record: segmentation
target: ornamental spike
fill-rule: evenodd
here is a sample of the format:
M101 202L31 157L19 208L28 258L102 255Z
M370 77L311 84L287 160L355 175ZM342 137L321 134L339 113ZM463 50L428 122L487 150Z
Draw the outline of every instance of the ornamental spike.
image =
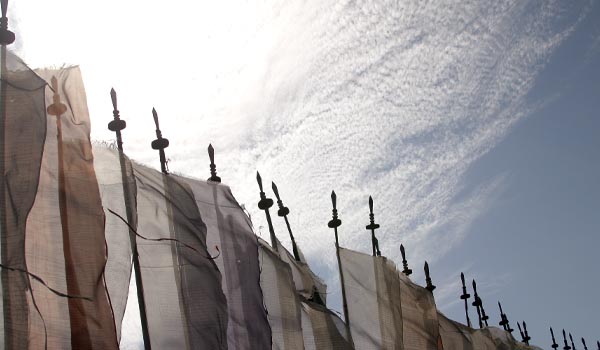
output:
M551 346L554 350L558 349L559 345L556 342L556 341L552 327L550 327L550 330L553 344Z
M525 340L525 336L522 330L520 323L517 320L517 324L519 332L521 336L522 341L524 344Z
M524 343L525 341L526 345L529 345L529 340L530 342L531 338L528 333L527 328L526 322L524 321L523 320L523 326L525 338L524 336Z
M402 243L400 246L400 250L402 258L403 270L402 272L407 276L410 276L412 273L412 269L410 269L408 268L408 264L406 258L405 249Z
M575 344L574 343L573 338L571 334L572 333L569 333L569 337L571 344L572 350L576 350Z
M379 249L378 240L375 235L375 230L379 228L380 226L381 225L375 223L374 219L373 206L373 200L371 196L369 196L369 206L370 212L369 216L370 220L370 224L366 226L366 229L371 231L372 247L372 252L373 256L381 256L381 253Z
M424 264L424 269L426 280L426 287L425 287L428 291L433 292L434 289L435 291L436 286L432 284L432 280L430 276L430 272L428 263L426 260Z
M116 133L117 145L118 150L122 152L123 150L123 145L121 131L126 128L126 122L120 119L120 113L118 109L117 102L117 95L115 90L111 87L110 95L113 108L113 120L108 123L108 129Z
M468 308L468 298L469 300L471 294L467 293L467 289L466 287L464 273L461 272L461 273L462 293L463 293L460 297L460 299L464 300L465 315L466 315L467 326L471 327L471 322L469 317Z
M214 149L212 145L213 144L209 144L208 149L208 153L210 161L210 171L211 177L207 180L213 182L220 183L221 182L221 178L217 175L216 166L214 162Z
M571 350L571 348L568 344L567 342L566 333L564 329L562 330L564 345L563 350Z
M581 340L584 347L584 350L588 350L586 343L584 338L582 336Z
M278 251L278 245L271 219L269 209L273 204L273 199L267 198L263 189L262 183L262 179L259 172L257 171L256 179L260 190L260 199L258 203L259 209L264 211L267 220L270 236L271 241L271 245L276 253Z
M161 166L161 170L164 174L168 174L168 169L167 162L164 150L166 148L169 146L169 140L162 137L162 133L159 126L158 116L154 107L152 113L154 121L156 128L156 137L158 138L151 142L151 146L152 148L159 151L159 155Z
M277 215L284 218L292 244L292 249L294 257L296 261L301 261L298 249L296 243L295 238L291 229L287 216L290 212L289 208L285 207L280 197L278 189L275 183L272 181L272 188L277 200L277 202L279 209Z
M480 306L481 306L481 301L477 293L475 280L473 278L472 283L472 284L474 292L474 302L471 304L476 307L476 309L478 317L478 321L480 328L483 328L483 323Z

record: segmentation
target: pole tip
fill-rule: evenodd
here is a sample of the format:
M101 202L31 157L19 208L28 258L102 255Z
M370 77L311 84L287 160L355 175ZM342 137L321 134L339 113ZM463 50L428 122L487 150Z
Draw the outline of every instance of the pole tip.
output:
M280 198L279 194L278 189L275 183L272 180L272 189L277 199L280 200Z
M372 196L369 196L369 208L371 215L373 212L373 201Z
M214 149L211 143L209 143L209 145L207 149L208 151L209 157L211 161L211 163L214 162Z
M152 113L155 125L157 130L160 129L159 126L158 116L155 108L153 106L152 111Z
M113 89L115 88L111 88L110 93L112 105L113 105L113 109L117 110L117 95L115 90Z
M336 201L337 197L335 192L336 191L332 190L331 195L332 204L334 209L336 208Z
M257 170L256 175L257 182L262 193L263 190L262 185L262 179L259 172Z

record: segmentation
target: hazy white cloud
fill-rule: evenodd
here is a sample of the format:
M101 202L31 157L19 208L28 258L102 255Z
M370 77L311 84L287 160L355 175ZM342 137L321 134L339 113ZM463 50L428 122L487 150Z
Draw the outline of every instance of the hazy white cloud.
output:
M464 239L467 228L503 186L501 177L464 196L462 178L471 165L501 140L516 122L529 114L531 104L525 98L552 52L571 32L585 12L575 14L571 4L563 1L450 1L418 2L322 1L252 3L232 1L206 2L118 1L86 2L66 0L16 4L23 44L22 55L33 65L79 63L85 78L95 139L113 139L105 126L112 116L108 91L112 85L118 90L122 116L129 124L124 133L126 152L136 160L157 165L157 155L148 146L154 135L150 109L157 107L164 135L172 141L167 152L172 170L204 178L209 176L206 148L210 141L215 147L219 174L250 212L256 227L266 225L255 204L259 198L254 172L258 168L267 184L274 178L291 213L290 219L298 241L309 258L326 277L334 295L337 290L333 235L326 226L331 214L329 194L335 188L342 222L340 232L341 245L369 252L367 197L373 195L381 249L387 255L399 262L399 242L407 242L416 261L436 259ZM284 223L274 219L281 240L288 241Z

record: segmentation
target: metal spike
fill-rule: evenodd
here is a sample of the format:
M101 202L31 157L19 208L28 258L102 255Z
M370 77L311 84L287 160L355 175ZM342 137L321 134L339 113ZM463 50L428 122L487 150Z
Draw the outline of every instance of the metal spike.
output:
M469 300L471 294L467 293L467 289L466 287L464 273L461 272L461 273L462 293L463 293L460 297L460 299L464 300L465 314L466 316L467 326L472 327L468 311L468 298Z
M110 94L113 110L113 120L108 123L108 129L116 133L117 145L119 152L119 159L122 177L122 182L127 220L130 223L134 221L131 202L134 202L130 196L129 182L127 180L126 161L123 152L123 145L121 131L126 128L126 122L121 120L117 104L117 95L115 90L111 87ZM135 233L130 228L130 243L132 254L133 273L136 283L136 289L140 315L140 320L142 331L142 336L145 350L150 350L151 348L148 324L146 310L145 294L143 289L144 285L140 266L138 248Z
M518 329L522 339L522 340L520 341L525 342L525 336L522 330L520 323L517 320L517 323Z
M332 219L328 223L328 227L334 229L335 240L336 256L338 264L338 268L340 275L340 282L341 286L344 317L346 332L350 338L350 342L352 342L352 335L350 331L350 322L348 310L347 301L345 290L344 276L341 263L339 242L337 229L342 223L338 216L338 212L336 206L337 197L334 190L331 192L332 210Z
M108 129L116 133L117 145L118 150L122 152L123 150L123 145L121 131L126 128L126 122L120 119L120 113L117 106L117 95L114 89L115 88L111 88L110 95L113 108L113 120L108 123Z
M207 180L210 181L219 183L221 182L221 178L217 175L216 166L214 162L214 149L212 145L213 144L209 144L208 149L208 153L210 161L210 171L211 177Z
M476 307L476 311L478 316L478 321L480 328L483 328L483 322L480 308L481 304L481 301L477 293L475 280L473 278L472 283L472 285L474 293L474 300L472 304L472 305Z
M563 350L571 350L571 348L568 344L567 342L566 333L564 329L562 330L564 345Z
M551 347L556 350L559 346L556 342L554 334L552 327L550 327L550 329L553 345L552 343Z
M156 128L156 135L157 139L151 142L151 147L154 149L159 151L159 157L161 165L161 170L164 174L168 174L168 169L167 162L164 150L166 148L169 146L169 140L162 137L162 133L159 126L158 116L154 107L152 111L154 121Z
M408 264L406 258L405 249L402 243L400 246L400 250L402 258L403 270L402 272L407 276L410 276L412 273L412 269L410 269L408 268Z
M584 350L588 350L586 343L584 338L582 336L581 340L584 347Z
M571 334L572 333L569 333L569 337L571 344L572 350L576 350L575 344L574 343L573 338Z
M424 269L426 280L426 287L425 287L428 291L433 292L434 289L435 291L436 286L432 284L432 280L430 276L430 272L428 263L426 260L424 264Z
M283 217L287 227L290 237L292 244L292 248L294 257L296 261L301 261L298 249L296 243L295 238L291 229L287 216L290 212L289 208L284 206L280 197L278 189L275 183L272 181L272 189L276 197L278 206L279 208L278 212L278 216Z
M272 223L269 211L269 209L273 204L273 200L266 197L265 193L263 190L262 179L258 171L257 172L256 178L260 191L260 199L258 203L259 210L264 210L267 221L269 229L271 244L275 252L278 252L278 245L277 240Z
M366 229L371 231L372 245L372 252L373 256L381 256L381 253L379 249L378 240L375 235L375 230L379 228L381 226L377 224L376 224L374 220L373 205L373 200L371 196L369 198L369 206L370 212L369 216L370 220L370 224L366 226Z
M526 322L524 321L523 320L524 336L525 334L524 341L527 344L525 345L529 345L529 340L530 342L531 338L528 334Z

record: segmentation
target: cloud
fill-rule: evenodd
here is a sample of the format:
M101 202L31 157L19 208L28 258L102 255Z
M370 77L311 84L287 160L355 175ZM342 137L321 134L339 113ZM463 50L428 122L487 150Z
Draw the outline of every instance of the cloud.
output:
M586 12L565 1L437 1L433 2L275 1L261 5L233 2L186 2L133 1L125 3L108 0L94 4L54 3L18 4L21 18L50 25L43 28L20 22L26 40L25 58L36 65L62 63L55 60L72 60L82 65L93 123L93 138L113 139L104 126L112 116L108 91L112 85L118 90L121 115L129 123L124 135L126 152L137 161L158 165L157 156L148 146L154 134L150 111L156 105L164 135L172 140L167 152L172 170L203 178L208 177L207 144L214 143L219 174L251 213L255 227L264 226L264 215L257 210L258 190L253 174L259 169L266 183L274 178L291 213L290 219L299 244L336 295L336 268L332 233L326 226L331 214L329 193L336 189L342 225L339 232L342 246L370 252L368 233L363 227L368 223L367 196L373 195L382 253L399 262L399 242L409 242L414 255L434 256L427 242L435 239L442 255L464 239L466 230L502 186L500 177L461 198L465 171L492 148L531 110L527 95L553 51L562 43ZM280 239L289 244L283 222L274 220ZM51 18L70 18L62 22Z

